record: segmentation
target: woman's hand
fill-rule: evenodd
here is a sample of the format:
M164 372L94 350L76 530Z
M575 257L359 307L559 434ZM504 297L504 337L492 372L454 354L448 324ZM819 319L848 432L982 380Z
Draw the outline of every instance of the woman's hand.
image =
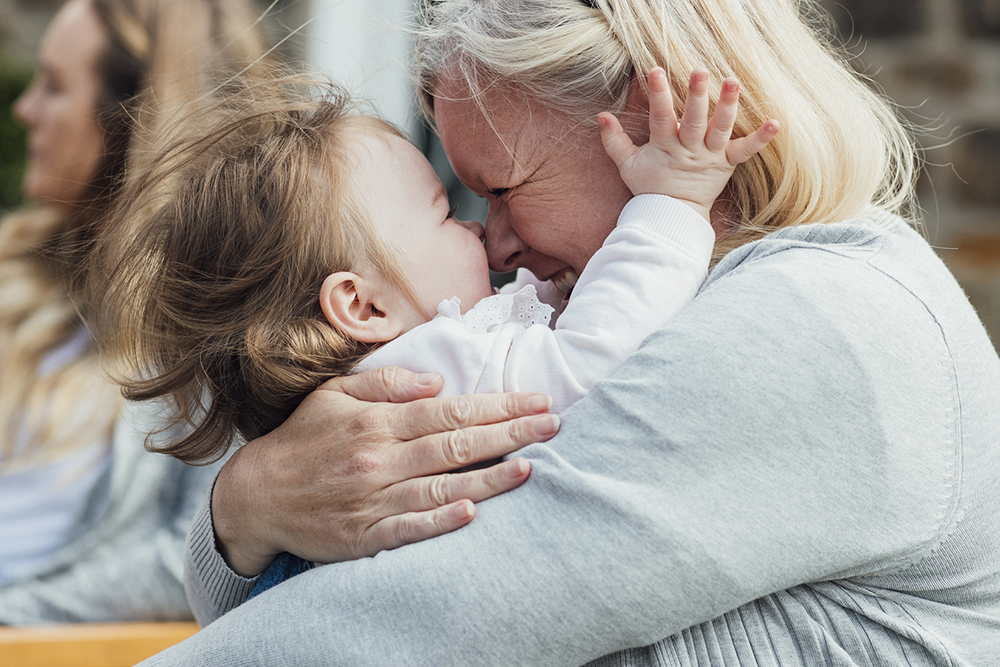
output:
M706 118L709 107L707 70L697 69L692 72L683 117L677 121L665 71L657 66L648 73L649 128L650 137L647 143L639 147L635 146L614 115L604 112L597 117L603 144L608 154L617 165L622 178L633 194L664 194L685 202L708 220L712 206L727 184L736 167L761 151L779 131L777 120L768 120L749 136L736 139L730 139L736 121L740 87L737 79L730 77L723 82L719 100L711 119Z
M276 430L241 447L219 474L212 496L212 513L218 548L234 571L247 577L261 573L278 553L287 551L308 560L328 563L355 559L450 532L472 521L475 511L473 503L508 491L525 482L531 469L523 457L468 472L446 474L477 462L491 460L553 436L559 427L558 416L548 414L551 399L541 394L489 394L433 399L442 387L440 375L419 375L392 367L329 381L307 397L287 421Z

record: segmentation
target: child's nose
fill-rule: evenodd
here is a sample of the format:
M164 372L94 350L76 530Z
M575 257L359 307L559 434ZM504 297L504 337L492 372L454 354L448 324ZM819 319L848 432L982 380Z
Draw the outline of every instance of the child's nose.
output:
M456 222L476 234L481 241L485 235L484 227L479 223L475 221L464 221L456 218Z

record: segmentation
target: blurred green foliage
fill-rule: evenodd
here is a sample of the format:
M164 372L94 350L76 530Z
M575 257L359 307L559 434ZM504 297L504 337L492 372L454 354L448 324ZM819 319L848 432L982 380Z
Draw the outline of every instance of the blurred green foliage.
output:
M0 55L0 211L9 211L22 203L21 184L26 158L25 131L15 122L12 112L12 104L30 82L31 71L23 67L14 65Z

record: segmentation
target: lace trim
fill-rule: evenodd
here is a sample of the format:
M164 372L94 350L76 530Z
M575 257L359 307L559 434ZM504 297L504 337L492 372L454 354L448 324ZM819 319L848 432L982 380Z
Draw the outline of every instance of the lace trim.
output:
M482 299L463 316L460 310L460 300L457 296L441 302L438 307L438 314L463 324L467 331L474 333L488 333L508 323L519 324L526 328L535 324L548 326L554 309L550 306L539 301L534 285L527 285L515 293L509 294L498 294Z

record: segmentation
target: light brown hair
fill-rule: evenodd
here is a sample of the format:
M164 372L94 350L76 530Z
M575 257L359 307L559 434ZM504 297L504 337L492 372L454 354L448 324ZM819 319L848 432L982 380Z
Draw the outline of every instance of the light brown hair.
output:
M238 438L253 439L280 425L308 393L330 378L346 374L373 348L339 332L325 320L319 304L320 285L330 273L376 271L406 293L406 281L394 267L398 265L371 223L366 200L375 194L358 192L350 177L354 143L361 134L402 136L384 121L356 113L346 95L331 84L287 76L274 81L236 82L224 91L224 101L206 107L186 109L181 121L165 129L163 142L137 169L100 244L101 332L134 379L125 379L126 397L137 401L167 396L175 406L177 418L194 427L183 440L155 449L191 463L219 459Z
M144 99L182 102L208 92L215 83L249 67L264 67L264 43L253 23L254 13L249 0L89 0L105 32L106 44L98 63L101 91L95 112L106 143L103 163L70 213L48 205L35 205L6 216L0 226L0 457L5 471L38 465L76 447L85 446L109 435L122 401L118 387L107 380L100 360L92 346L64 366L44 372L39 366L47 354L68 341L82 327L81 308L82 272L94 237L119 190L128 153L144 140L133 131L130 118ZM15 443L26 433L31 441L22 449ZM83 400L90 402L84 414L78 408Z

